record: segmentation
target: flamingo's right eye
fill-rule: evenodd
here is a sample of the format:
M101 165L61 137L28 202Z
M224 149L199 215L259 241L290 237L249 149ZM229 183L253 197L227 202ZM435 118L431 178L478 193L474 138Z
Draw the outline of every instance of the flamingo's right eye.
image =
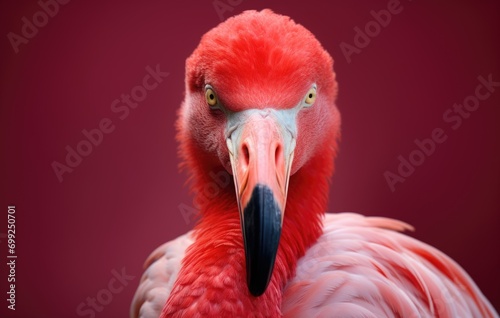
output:
M205 92L205 97L207 102L209 106L216 106L218 102L217 97L213 89L209 88L207 88Z

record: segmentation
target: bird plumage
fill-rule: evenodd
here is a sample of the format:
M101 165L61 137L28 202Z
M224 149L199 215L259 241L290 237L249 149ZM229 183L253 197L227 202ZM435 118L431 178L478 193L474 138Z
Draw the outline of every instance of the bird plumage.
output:
M296 276L288 283L285 289L282 307L284 317L497 317L495 311L471 279L461 267L443 253L428 245L399 232L403 230L411 229L411 226L396 220L376 217L366 217L352 213L327 214L324 226L324 232L316 244L312 246L298 263Z
M181 262L186 250L193 242L192 231L176 239L163 244L153 251L144 263L145 271L141 279L133 300L131 308L131 317L158 317L170 293L181 266Z
M468 275L454 262L436 249L398 232L412 228L400 221L349 214L325 214L340 129L340 115L335 104L337 89L332 59L310 32L287 17L264 11L248 11L221 24L204 35L198 47L186 62L186 94L177 123L182 165L189 171L191 188L197 198L201 217L192 232L160 247L151 256L132 305L131 317L316 317L499 317ZM224 173L235 182L219 189L214 200L208 200L201 195L212 182L212 176ZM274 244L263 238L278 237Z
M323 222L323 234L298 262L296 274L284 287L283 298L280 308L284 318L301 317L482 317L498 317L493 308L464 270L446 255L434 248L399 232L413 228L403 222L387 218L367 217L353 213L327 214ZM167 299L180 264L179 259L183 257L187 248L194 242L191 232L163 245L153 252L146 263L147 269L143 275L138 291L134 298L132 309L133 317L158 317Z

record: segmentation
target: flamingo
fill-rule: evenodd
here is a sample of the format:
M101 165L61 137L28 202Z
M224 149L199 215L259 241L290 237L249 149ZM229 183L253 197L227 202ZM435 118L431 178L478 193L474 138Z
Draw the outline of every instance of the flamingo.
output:
M499 317L492 306L466 272L455 262L437 249L403 234L413 228L404 222L381 217L367 217L353 213L325 214L330 178L333 172L340 127L340 115L335 103L337 88L332 59L310 32L288 17L264 11L247 11L222 23L207 33L186 63L186 92L177 124L181 158L190 175L192 190L199 195L211 180L209 174L227 170L235 182L221 189L214 200L200 200L200 219L193 231L159 247L147 258L145 270L131 306L131 317L467 317Z

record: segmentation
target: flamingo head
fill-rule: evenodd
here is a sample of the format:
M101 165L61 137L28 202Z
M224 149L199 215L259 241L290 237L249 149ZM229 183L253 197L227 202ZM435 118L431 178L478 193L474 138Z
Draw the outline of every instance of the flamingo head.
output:
M286 210L289 179L312 161L321 161L332 166L340 127L339 113L334 103L337 89L332 59L310 32L287 17L276 14L269 10L259 11L247 11L240 15L229 19L204 35L199 45L186 62L186 93L178 124L181 152L195 174L207 174L207 169L226 169L234 178L234 191L240 216L246 259L247 284L251 295L258 296L266 291L273 269ZM313 183L302 186L314 187Z

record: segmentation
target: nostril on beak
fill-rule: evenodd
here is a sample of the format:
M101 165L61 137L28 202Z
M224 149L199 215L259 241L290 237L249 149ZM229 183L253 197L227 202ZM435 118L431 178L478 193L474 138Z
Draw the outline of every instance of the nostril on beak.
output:
M282 145L278 143L276 146L275 153L275 166L278 167L283 158L283 154Z
M247 143L246 142L242 144L242 145L240 157L241 157L240 161L244 169L245 168L249 165L249 159L250 161L249 155L249 151Z

